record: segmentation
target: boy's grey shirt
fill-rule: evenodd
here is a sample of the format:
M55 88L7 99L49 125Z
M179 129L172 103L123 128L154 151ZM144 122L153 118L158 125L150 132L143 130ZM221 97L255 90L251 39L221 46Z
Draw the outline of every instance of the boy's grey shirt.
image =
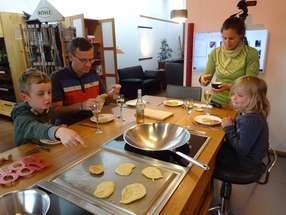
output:
M13 109L11 115L14 125L14 143L18 146L27 142L32 142L30 141L44 139L56 140L55 133L59 126L55 126L49 122L52 117L52 112L50 111L47 113L36 115L32 112L30 106L27 102L23 102L16 105Z

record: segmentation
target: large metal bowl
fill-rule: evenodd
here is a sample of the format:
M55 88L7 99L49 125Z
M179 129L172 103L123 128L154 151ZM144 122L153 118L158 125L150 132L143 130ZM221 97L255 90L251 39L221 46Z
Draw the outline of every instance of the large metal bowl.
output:
M131 146L142 150L151 151L159 151L168 150L172 151L183 158L205 170L208 170L209 168L206 164L200 163L200 162L185 154L176 150L176 148L180 147L188 142L190 138L190 134L188 130L182 127L178 126L174 124L166 123L150 123L148 124L142 124L136 125L132 127L125 132L124 133L123 137L126 143Z
M137 148L150 151L172 150L187 143L190 138L190 134L188 130L182 127L178 126L174 124L166 123L150 123L146 124L142 124L136 125L126 131L123 136L124 140L130 145Z
M50 206L50 199L48 195L44 192L40 190L36 189L30 189L26 190L18 191L8 193L0 197L0 214L3 215L17 214L22 215L24 214L27 215L31 214L36 215L44 215L47 213Z

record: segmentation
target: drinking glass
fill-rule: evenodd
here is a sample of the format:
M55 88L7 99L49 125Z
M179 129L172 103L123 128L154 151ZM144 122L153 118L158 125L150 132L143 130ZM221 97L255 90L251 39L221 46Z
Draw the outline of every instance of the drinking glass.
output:
M190 100L188 99L184 99L184 107L187 113L188 113L190 104Z
M210 101L211 101L212 91L211 89L205 89L204 92L203 97L204 95L204 100L207 105L209 105Z
M101 102L96 102L91 106L91 110L93 114L96 118L96 134L100 134L104 132L102 130L99 126L99 115L101 111L102 107L103 106L99 103Z
M123 121L125 121L125 119L123 117L123 107L125 100L124 95L122 94L120 95L116 98L117 105L118 105L120 109L120 113L118 117L120 119Z
M187 113L189 113L189 109L192 109L193 103L192 99L184 99L183 103L184 107L184 109L185 109Z

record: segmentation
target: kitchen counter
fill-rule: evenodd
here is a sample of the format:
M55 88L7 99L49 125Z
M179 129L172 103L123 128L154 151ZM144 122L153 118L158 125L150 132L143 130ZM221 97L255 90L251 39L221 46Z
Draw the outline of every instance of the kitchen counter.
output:
M144 96L148 107L172 112L175 114L163 122L175 123L184 126L189 126L193 130L198 130L206 133L211 139L200 155L198 159L201 162L209 165L210 170L204 171L198 167L193 166L183 180L162 210L160 214L206 214L211 200L210 182L215 162L215 158L224 136L222 127L214 128L208 128L192 124L193 118L197 115L204 114L200 112L193 111L190 115L181 107L166 107L161 102L166 99L162 97ZM71 126L71 128L77 131L82 136L88 147L84 148L80 146L71 148L67 148L62 145L55 145L50 147L50 152L42 150L34 154L43 159L48 166L43 170L34 174L29 177L19 179L13 186L0 186L0 195L13 190L17 190L29 187L41 180L50 180L60 173L66 170L76 162L89 156L99 149L101 145L119 135L123 133L126 129L135 124L135 109L131 107L126 107L123 111L124 121L117 119L110 123L102 124L103 134L95 134L94 124L88 119ZM13 155L13 160L18 160L30 154L31 150L36 147L34 144L26 144L7 151L0 155L5 157L8 153ZM234 111L227 109L218 109L214 108L205 110L220 117L229 116L234 116ZM103 112L109 113L112 112L117 116L119 112L118 108L111 104L104 108ZM145 118L145 122L154 122L154 120Z

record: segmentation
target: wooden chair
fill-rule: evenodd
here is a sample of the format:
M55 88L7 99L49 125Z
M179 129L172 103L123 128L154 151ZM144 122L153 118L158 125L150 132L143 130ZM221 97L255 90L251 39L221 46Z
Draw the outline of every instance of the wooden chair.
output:
M192 99L200 101L201 99L202 92L202 88L200 87L188 87L173 85L168 84L167 86L167 90L166 91L167 97L173 98L184 99Z

